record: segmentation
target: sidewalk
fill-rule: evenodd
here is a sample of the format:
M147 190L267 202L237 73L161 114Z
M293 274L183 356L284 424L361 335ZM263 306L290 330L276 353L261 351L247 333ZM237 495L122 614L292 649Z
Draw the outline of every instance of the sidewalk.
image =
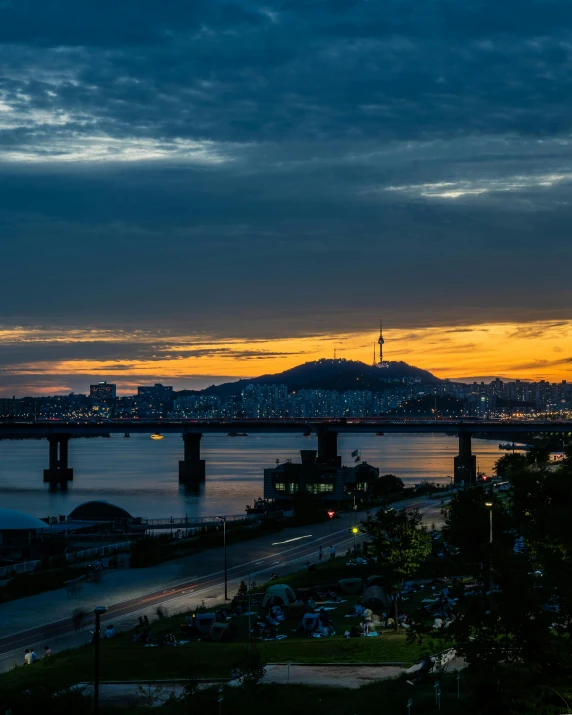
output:
M368 683L395 678L406 672L406 667L392 666L346 665L342 666L328 665L305 665L267 664L266 674L261 681L262 684L292 684L356 689ZM100 684L100 704L104 706L126 707L138 705L152 707L160 707L172 696L176 697L183 694L185 684L181 682L142 682L106 683ZM86 695L93 697L93 685L89 683L81 683L76 686ZM217 687L217 683L214 683L200 687ZM232 685L238 681L226 681L225 685Z

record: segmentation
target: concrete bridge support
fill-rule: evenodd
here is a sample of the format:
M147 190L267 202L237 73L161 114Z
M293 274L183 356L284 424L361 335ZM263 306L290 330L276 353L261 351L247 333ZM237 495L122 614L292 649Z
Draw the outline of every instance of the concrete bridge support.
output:
M184 459L179 462L179 484L196 484L205 481L206 476L205 461L200 458L200 443L202 434L198 433L183 433L184 449Z
M463 481L466 486L470 486L476 484L477 471L476 466L476 455L472 455L471 450L471 433L459 432L459 455L454 458L454 480L455 484L459 484Z
M73 479L73 469L69 468L68 463L68 446L70 435L51 435L48 437L49 447L49 468L44 470L44 481L53 484L64 484Z
M339 467L341 466L341 458L337 453L337 443L338 433L334 431L330 431L325 427L318 427L317 431L318 441L318 450L317 463L326 464Z

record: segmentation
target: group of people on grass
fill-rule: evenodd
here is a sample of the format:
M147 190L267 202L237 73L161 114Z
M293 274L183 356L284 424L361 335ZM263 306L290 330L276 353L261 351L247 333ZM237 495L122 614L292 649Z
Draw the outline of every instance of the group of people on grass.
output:
M361 619L343 634L347 638L353 638L378 634L378 629L392 629L395 625L395 621L394 616L384 611L377 612L366 606L355 604L347 616L354 616ZM411 620L408 614L399 610L397 617L397 623L399 628L409 628L411 625Z
M24 665L31 665L35 663L40 659L33 648L29 648L25 650ZM44 654L43 659L51 657L52 653L51 649L48 645L44 645Z

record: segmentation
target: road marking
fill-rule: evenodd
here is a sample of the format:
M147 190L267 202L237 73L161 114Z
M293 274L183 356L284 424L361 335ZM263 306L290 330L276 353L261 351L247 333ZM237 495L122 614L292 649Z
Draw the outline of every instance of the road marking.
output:
M303 539L310 538L313 536L311 535L305 535L307 536L302 536L294 538L281 542L275 542L271 544L273 545L279 545L286 544Z

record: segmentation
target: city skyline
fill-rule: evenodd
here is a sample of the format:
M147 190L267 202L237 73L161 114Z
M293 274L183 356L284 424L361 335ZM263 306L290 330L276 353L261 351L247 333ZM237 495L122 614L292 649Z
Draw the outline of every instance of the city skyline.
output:
M378 332L250 340L231 339L224 340L160 334L78 330L65 337L55 330L23 330L0 331L4 356L0 372L0 393L2 397L83 392L90 380L99 379L118 383L118 394L131 394L138 385L170 380L176 389L201 389L212 384L279 372L304 362L336 356L371 364L372 347L379 337ZM434 373L438 378L462 381L487 381L496 378L557 382L571 378L572 352L572 321L540 321L533 323L426 327L407 330L384 327L384 358L391 361L403 361ZM106 354L106 359L90 357L90 350ZM38 359L23 363L23 351Z

